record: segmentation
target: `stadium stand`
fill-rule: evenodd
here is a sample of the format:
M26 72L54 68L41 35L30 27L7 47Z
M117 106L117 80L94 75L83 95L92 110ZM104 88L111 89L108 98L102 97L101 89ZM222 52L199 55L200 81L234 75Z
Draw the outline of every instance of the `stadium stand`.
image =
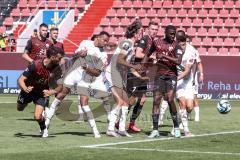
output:
M32 0L20 0L18 3L12 0L8 1L1 0L0 2L10 3L13 9L8 11L9 14L5 14L4 21L2 20L3 25L0 28L0 32L4 32L12 28L15 21L24 21L37 9L60 9L68 7L75 10L75 14L77 23L64 42L65 48L67 52L72 52L76 49L76 45L80 43L81 40L89 38L94 34L96 34L103 30L108 31L112 34L112 39L121 40L126 26L136 18L140 18L142 21L144 26L146 27L150 20L155 20L160 23L161 28L157 35L163 36L163 31L165 26L172 24L185 31L192 37L194 45L199 48L200 54L207 55L223 55L219 52L223 53L223 48L227 48L229 55L237 55L239 44L240 16L240 1L236 0L184 0L107 0L103 3L99 0L90 1L82 0L72 0L68 1L64 0L56 1ZM84 12L84 16L79 20L78 14ZM14 33L17 33L16 30L23 27L15 27ZM85 10L87 4L91 4L87 10ZM98 9L102 12L97 12Z

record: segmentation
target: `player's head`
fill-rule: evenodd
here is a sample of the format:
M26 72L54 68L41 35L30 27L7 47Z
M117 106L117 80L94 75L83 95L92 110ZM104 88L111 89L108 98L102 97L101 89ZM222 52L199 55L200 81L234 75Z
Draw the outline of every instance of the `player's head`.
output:
M48 34L48 25L44 23L42 23L39 27L39 34L42 39L46 39Z
M176 34L176 38L177 42L180 36L181 37L185 36L186 39L186 35L184 31L182 30L178 30Z
M186 48L186 35L184 34L185 35L181 34L183 35L179 35L177 39L178 44L181 48L184 52Z
M190 36L188 35L186 35L186 43L187 43L191 44L192 40Z
M51 60L50 64L51 63L54 67L55 66L59 64L59 62L64 55L64 52L61 48L53 46L52 44L48 49L47 52L47 58Z
M176 33L176 27L172 25L168 25L165 29L165 38L168 42L172 43L174 41Z
M128 26L126 31L125 33L125 37L131 39L129 38L133 38L136 40L134 41L140 40L143 34L143 31L141 22L139 20L135 20L133 23Z
M99 35L96 36L94 40L95 41L97 42L97 46L101 48L105 47L108 43L110 38L110 34L109 33L105 31L101 31L99 34Z
M50 29L50 37L51 39L56 41L58 37L59 29L55 27L54 27Z
M154 21L150 21L148 27L148 33L151 37L155 37L157 35L159 27L158 23Z

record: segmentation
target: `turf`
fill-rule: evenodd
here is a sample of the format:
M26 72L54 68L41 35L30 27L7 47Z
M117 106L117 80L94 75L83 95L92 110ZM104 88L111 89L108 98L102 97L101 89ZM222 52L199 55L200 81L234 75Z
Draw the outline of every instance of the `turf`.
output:
M107 124L105 115L100 116L96 119L98 128L102 134L102 138L98 139L93 138L93 135L87 123L75 123L72 121L64 121L56 117L53 120L49 131L50 137L45 139L40 137L38 124L33 119L34 106L30 105L22 112L16 112L16 96L5 95L0 97L0 130L0 160L12 160L16 159L21 160L32 159L42 160L49 159L65 160L72 159L136 159L160 159L177 160L182 159L186 160L195 159L193 160L208 159L214 160L221 159L240 159L240 133L234 133L228 134L186 138L174 139L167 139L170 135L172 124L168 111L165 118L163 127L160 128L162 140L147 142L111 145L106 147L84 148L86 146L97 144L134 141L139 139L139 141L148 139L147 136L151 130L151 118L150 114L152 102L148 101L144 107L143 112L137 121L137 125L142 128L142 132L137 134L132 134L134 138L112 138L105 135ZM239 131L240 121L239 112L240 114L240 101L231 101L232 108L231 112L225 115L219 114L216 109L216 101L201 101L200 104L201 117L200 122L189 121L190 128L194 134L199 135L203 134L233 131ZM70 109L72 113L76 113L76 97L70 97L70 99L74 99L74 103L72 104ZM93 102L89 105L93 107L99 106L99 102Z

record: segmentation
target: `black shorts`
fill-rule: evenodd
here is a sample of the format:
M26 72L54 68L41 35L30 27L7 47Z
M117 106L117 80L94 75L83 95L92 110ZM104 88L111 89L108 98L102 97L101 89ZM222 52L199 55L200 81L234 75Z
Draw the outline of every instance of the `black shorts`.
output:
M154 90L152 91L159 91L163 93L167 93L169 91L174 90L174 92L176 92L177 78L177 76L171 75L163 75L155 77L154 82Z
M127 91L130 94L144 93L147 92L147 81L143 81L141 80L131 73L128 73L127 78L127 87L126 85Z
M49 103L49 99L48 97L44 97L42 93L34 92L27 93L22 90L21 90L20 94L19 92L17 103L20 104L27 104L33 102L35 104L43 106L44 108L47 107L48 107Z

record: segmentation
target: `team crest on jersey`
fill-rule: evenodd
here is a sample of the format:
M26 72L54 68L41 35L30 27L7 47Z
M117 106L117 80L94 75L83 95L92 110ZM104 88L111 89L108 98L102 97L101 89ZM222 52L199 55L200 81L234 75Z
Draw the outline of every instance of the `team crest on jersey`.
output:
M140 40L140 44L144 44L146 42L144 40Z
M127 51L128 50L130 50L128 49L132 47L132 42L128 40L124 40L120 42L119 47L119 48Z

